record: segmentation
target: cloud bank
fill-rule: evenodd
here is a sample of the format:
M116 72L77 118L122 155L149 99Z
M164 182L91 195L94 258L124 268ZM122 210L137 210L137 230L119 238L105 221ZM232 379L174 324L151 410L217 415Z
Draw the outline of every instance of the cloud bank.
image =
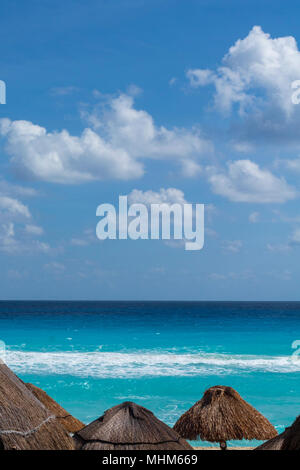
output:
M132 96L122 94L115 98L111 98L106 106L102 106L86 116L91 127L87 128L78 136L73 136L66 130L49 132L45 128L27 121L12 121L8 119L0 119L0 135L6 142L6 152L10 155L11 163L18 175L24 178L64 184L73 184L106 179L128 180L142 177L145 171L144 164L145 159L171 160L177 162L182 168L183 173L187 176L194 174L200 167L196 161L199 157L212 151L212 145L201 136L198 129L189 130L176 128L168 129L163 126L156 126L151 115L145 111L134 109L134 100Z

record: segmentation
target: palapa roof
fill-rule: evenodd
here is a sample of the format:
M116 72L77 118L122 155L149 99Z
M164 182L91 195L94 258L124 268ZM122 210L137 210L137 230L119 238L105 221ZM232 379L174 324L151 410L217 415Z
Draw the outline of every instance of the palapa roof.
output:
M219 442L231 440L253 439L264 440L272 438L277 435L276 430L266 418L248 403L242 399L240 395L233 388L225 386L215 386L208 389L204 394L203 398L182 415L176 423L174 429L183 437L187 439L194 440L199 439L212 442Z
M72 450L74 446L72 439L67 432L59 423L55 415L45 408L45 406L32 394L25 385L2 361L0 364L0 449L7 450Z
M74 435L76 449L89 450L180 450L192 449L193 448L172 429L154 416L152 412L143 407L131 402L125 402L106 411L103 416L93 422Z
M291 427L286 428L284 432L275 437L276 438L271 439L255 449L256 450L300 450L300 416L299 415Z
M36 386L30 383L26 383L26 387L39 399L39 401L43 403L47 409L53 413L57 418L59 422L63 425L66 430L71 433L75 433L84 427L84 425L82 422L75 418L62 407L43 390Z

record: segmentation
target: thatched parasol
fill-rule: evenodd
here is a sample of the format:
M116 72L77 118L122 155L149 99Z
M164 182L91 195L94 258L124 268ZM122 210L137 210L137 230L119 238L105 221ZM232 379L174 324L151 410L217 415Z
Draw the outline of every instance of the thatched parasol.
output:
M44 404L46 408L56 416L58 420L64 427L68 432L73 433L77 432L84 427L83 423L71 415L54 400L43 390L30 383L26 383L26 387Z
M106 411L103 416L96 420L74 435L75 445L76 449L81 450L184 450L193 448L173 430L164 423L156 418L151 411L132 402L125 402Z
M67 432L60 424L55 416L45 408L43 404L30 392L22 381L4 364L0 362L0 448L4 450L71 450L75 448L71 438Z
M174 429L183 437L190 440L200 439L212 442L219 442L222 449L226 450L226 441L231 440L253 439L264 440L272 438L277 435L276 430L265 417L243 399L233 388L225 386L215 386L208 389L204 394L203 398L182 415L180 419L175 423Z
M284 432L272 439L271 439L255 449L256 450L300 450L300 416L299 415L291 427L286 428Z

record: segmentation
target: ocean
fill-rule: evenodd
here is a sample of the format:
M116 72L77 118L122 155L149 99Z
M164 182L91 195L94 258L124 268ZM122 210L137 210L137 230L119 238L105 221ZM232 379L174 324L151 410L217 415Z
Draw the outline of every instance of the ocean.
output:
M172 426L182 413L200 399L207 388L214 385L229 385L236 389L244 399L253 405L271 421L279 432L291 423L300 412L300 358L296 341L300 339L300 303L293 302L11 302L0 302L0 340L6 344L5 360L9 367L24 380L43 388L72 414L87 424L101 415L105 410L123 401L133 401L150 409L162 420ZM230 442L229 445L255 445L256 442ZM212 446L200 441L199 445Z

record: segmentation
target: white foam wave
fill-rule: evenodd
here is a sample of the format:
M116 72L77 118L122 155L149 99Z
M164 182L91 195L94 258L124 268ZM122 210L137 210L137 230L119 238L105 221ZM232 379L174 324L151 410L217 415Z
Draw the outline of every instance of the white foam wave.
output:
M220 354L176 354L164 352L119 353L115 352L36 352L8 351L6 355L6 362L16 373L40 375L68 375L80 377L109 378L136 378L146 376L189 376L218 375L258 372L289 373L300 372L300 358L297 362L289 356L255 356Z

